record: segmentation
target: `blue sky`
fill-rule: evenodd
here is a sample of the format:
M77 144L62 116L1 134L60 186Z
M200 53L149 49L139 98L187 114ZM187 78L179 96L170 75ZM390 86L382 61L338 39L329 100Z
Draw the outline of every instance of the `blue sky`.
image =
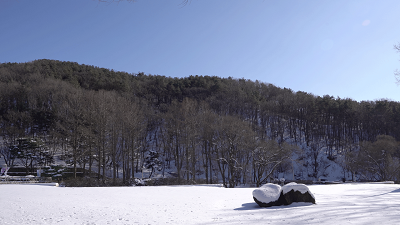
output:
M257 80L298 91L305 91L319 96L326 95L343 98L350 98L359 101L385 98L400 102L400 86L395 84L394 70L400 69L400 55L393 49L393 45L400 42L400 0L371 1L365 0L191 0L189 5L181 6L182 0L138 0L134 3L123 2L117 3L100 3L96 0L0 0L0 62L26 62L42 58L70 61L132 73L143 72L147 74L163 75L173 77L185 77L191 75L208 75L212 76L241 78Z

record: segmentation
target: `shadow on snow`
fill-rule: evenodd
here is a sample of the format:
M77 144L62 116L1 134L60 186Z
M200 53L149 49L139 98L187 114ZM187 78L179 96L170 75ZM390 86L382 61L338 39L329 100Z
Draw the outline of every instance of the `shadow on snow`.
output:
M242 204L242 207L233 209L236 210L252 210L265 209L269 209L286 208L290 208L301 207L315 205L311 203L301 202L299 202L293 203L289 205L276 206L268 207L262 207L258 206L258 204L254 202L255 203L246 203Z

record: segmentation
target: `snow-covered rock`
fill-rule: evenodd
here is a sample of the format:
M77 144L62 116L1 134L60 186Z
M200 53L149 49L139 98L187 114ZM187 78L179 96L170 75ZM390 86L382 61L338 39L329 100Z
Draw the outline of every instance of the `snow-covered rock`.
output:
M315 204L315 198L307 186L303 184L298 184L293 182L288 184L287 184L282 187L282 194L285 201L284 200L284 205L288 205L294 202L309 202Z
M253 198L258 205L262 207L268 207L277 205L277 202L280 197L282 191L281 190L281 186L274 184L269 183L264 185L259 188L255 189L253 192Z
M300 184L293 182L292 182L283 186L282 189L283 194L285 194L292 190L301 192L303 194L307 192L308 192L314 197L307 186L304 184Z
M261 207L267 207L284 205L288 205L294 202L309 202L315 204L315 198L307 186L303 184L298 184L293 182L281 187L275 184L266 184L257 189L253 190L253 198L256 203Z

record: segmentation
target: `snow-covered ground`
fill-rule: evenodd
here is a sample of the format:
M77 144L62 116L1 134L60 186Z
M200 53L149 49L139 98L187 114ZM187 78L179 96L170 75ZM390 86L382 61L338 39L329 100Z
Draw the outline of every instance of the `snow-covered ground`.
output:
M296 203L288 206L261 208L252 200L252 192L255 188L238 188L230 189L214 186L173 186L151 187L116 187L94 188L72 188L38 185L19 185L5 184L0 186L0 221L2 225L9 224L297 224L400 224L400 185L392 184L348 184L326 185L312 185L308 186L315 197L317 204Z

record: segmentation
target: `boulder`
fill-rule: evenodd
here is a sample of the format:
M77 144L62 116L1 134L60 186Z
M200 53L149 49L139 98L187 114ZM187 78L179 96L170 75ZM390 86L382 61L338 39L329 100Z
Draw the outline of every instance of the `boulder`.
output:
M293 182L288 184L281 187L275 184L266 184L257 189L253 190L253 198L256 203L261 207L269 207L274 206L289 205L295 202L309 202L315 204L315 198L311 192L306 185L302 184L298 184Z
M256 203L261 207L267 207L274 206L278 204L277 202L280 197L282 191L281 190L281 186L274 184L269 183L262 186L254 190L253 191L253 198Z
M284 200L284 205L288 205L294 202L309 202L315 204L315 198L307 186L303 184L299 184L292 182L282 187L282 193Z

